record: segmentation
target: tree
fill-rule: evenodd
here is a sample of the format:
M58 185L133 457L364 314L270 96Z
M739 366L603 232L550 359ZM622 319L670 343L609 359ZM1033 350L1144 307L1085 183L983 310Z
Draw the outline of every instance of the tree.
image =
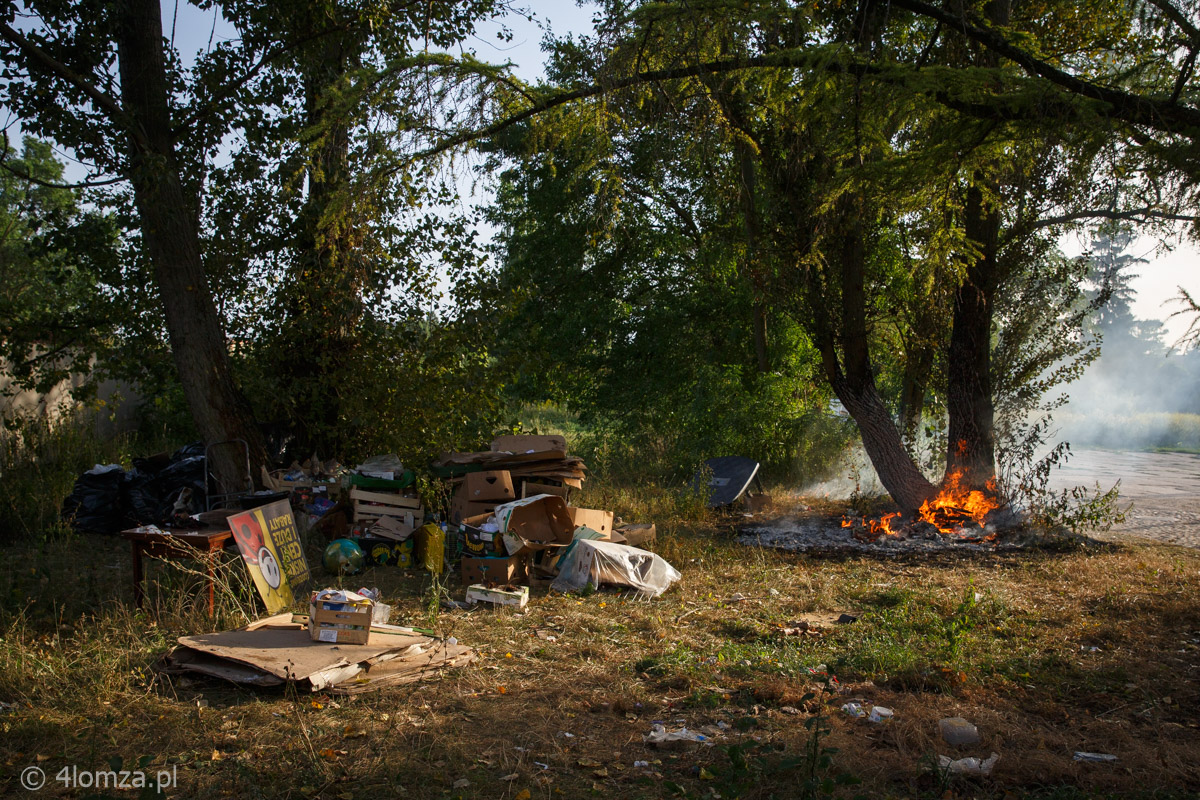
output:
M108 348L115 329L122 319L118 305L109 301L116 257L116 224L111 216L86 208L82 191L55 187L62 181L63 168L47 143L26 136L20 153L6 146L0 163L0 341L3 345L7 374L23 386L45 392L71 374L89 375L94 357ZM86 391L95 385L89 380L78 388Z
M1096 87L1086 79L1022 78L989 46L979 48L975 27L966 35L927 14L894 22L881 6L862 3L854 16L763 3L739 8L720 6L710 16L661 4L613 7L596 40L567 45L562 60L580 65L579 74L552 92L530 92L525 108L478 132L447 138L447 145L477 134L489 134L553 107L652 84L677 98L677 108L691 108L696 92L664 87L702 85L722 111L721 124L748 141L770 200L762 204L778 213L768 236L791 276L787 286L821 355L826 377L857 421L884 484L903 506L914 508L932 489L907 456L876 382L877 366L871 355L879 264L887 260L880 246L925 197L949 215L925 247L930 257L949 261L941 279L952 281L954 305L945 362L951 437L947 467L965 471L969 484L984 486L995 476L995 399L991 376L998 292L1035 266L1023 259L1044 258L1045 248L1034 246L1042 232L1092 218L1173 216L1172 206L1153 194L1163 183L1147 180L1151 201L1135 209L1129 205L1127 176L1110 195L1079 189L1113 135L1100 119L1112 104L1118 125L1164 126L1167 119L1187 122L1190 112L1176 100L1144 103L1125 90L1098 90L1099 103L1077 94ZM1091 59L1108 51L1112 29L1097 35L1068 15L1054 15L1035 33L1074 58ZM1027 159L1053 157L1054 192L1038 190L1030 160L1007 166L1017 151ZM1002 4L988 5L992 25L1033 26L1037 19L1008 16ZM958 143L943 135L931 146L911 133L939 125L966 134ZM1118 38L1135 23L1117 14L1113 28ZM747 231L762 223L746 204ZM1068 89L1048 99L1044 81ZM948 204L935 196L948 190L956 199Z
M228 4L229 12L247 20L246 35L238 42L221 43L188 68L164 44L160 4L155 0L68 4L46 0L32 3L17 29L17 4L6 3L0 37L7 76L4 98L30 131L71 150L90 167L89 181L127 181L137 215L138 247L149 265L177 374L198 433L205 441L246 440L255 466L264 462L262 443L248 403L234 376L223 317L214 300L213 282L204 262L210 168L222 142L239 130L244 133L296 95L287 77L298 73L307 116L298 126L292 115L276 131L275 144L309 141L307 201L300 209L300 245L310 273L338 291L335 301L361 309L362 273L354 253L361 243L342 210L355 190L345 183L348 132L369 129L371 112L358 106L345 117L339 82L358 67L364 48L388 63L397 52L380 53L424 32L437 45L468 27L471 18L492 3L454 4L429 17L425 3L383 3L363 9L333 3L322 12L295 10L290 3ZM293 273L292 321L314 311L307 298L324 288L318 280L303 284ZM339 318L318 324L326 352L346 342L345 326ZM237 461L218 451L215 471L226 485L241 485ZM372 33L374 24L388 22L386 32ZM379 142L367 141L362 148L369 153Z
M219 249L230 241L236 249L223 251L235 272L255 256L243 244L267 236L262 248L270 254L278 288L267 299L275 311L264 315L266 328L257 330L273 403L269 409L293 424L307 451L333 452L343 447L350 421L349 386L368 364L387 355L365 349L371 318L395 321L396 296L430 288L430 262L450 263L469 258L470 244L454 233L461 220L437 215L431 208L449 200L448 191L425 164L394 169L398 145L388 137L402 138L436 118L440 108L435 67L422 59L421 49L450 47L468 37L480 20L504 9L499 0L476 0L430 8L422 2L382 2L309 6L288 3L230 0L220 6L245 39L264 51L280 40L296 44L267 63L246 87L260 113L245 124L245 143L213 177L225 191L213 210L213 239ZM384 74L390 75L389 89L363 93ZM264 213L279 221L262 226Z
M240 438L249 444L255 463L264 462L263 444L245 399L232 378L226 341L201 259L197 214L198 200L197 175L187 169L208 153L180 152L171 78L164 48L160 4L155 0L129 0L117 5L80 8L48 3L32 5L44 26L24 34L14 28L17 6L8 4L0 32L5 45L2 56L10 74L5 101L21 115L28 129L74 150L99 171L129 180L140 221L142 243L151 266L176 367L198 432L208 443ZM241 483L236 459L218 457L216 472L229 486Z

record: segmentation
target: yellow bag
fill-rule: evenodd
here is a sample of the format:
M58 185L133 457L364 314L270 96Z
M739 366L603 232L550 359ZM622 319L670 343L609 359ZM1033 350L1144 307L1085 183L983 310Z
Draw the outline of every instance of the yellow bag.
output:
M416 565L435 574L440 574L445 570L444 556L445 532L437 525L433 523L426 523L414 533L416 544Z

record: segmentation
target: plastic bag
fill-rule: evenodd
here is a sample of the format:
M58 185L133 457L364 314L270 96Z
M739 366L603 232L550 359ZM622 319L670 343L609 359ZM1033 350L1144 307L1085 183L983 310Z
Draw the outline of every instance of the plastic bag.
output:
M63 503L62 516L76 531L106 534L116 533L124 527L127 520L122 503L122 489L126 473L119 465L113 464L105 466L98 465L79 476L71 492Z
M627 585L656 598L682 576L676 569L656 554L625 545L599 540L580 539L575 541L571 551L559 566L559 574L550 587L559 592L580 591L590 584L596 587L606 584Z
M984 777L989 776L1000 757L997 753L993 752L987 760L974 757L952 760L948 757L939 755L939 767L943 770L953 774Z

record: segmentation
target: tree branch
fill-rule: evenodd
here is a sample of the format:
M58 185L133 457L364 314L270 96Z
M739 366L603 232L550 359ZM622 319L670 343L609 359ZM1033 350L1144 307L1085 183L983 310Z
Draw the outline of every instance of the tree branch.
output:
M16 177L39 186L52 189L65 189L69 190L91 188L113 185L128 180L121 176L99 181L86 181L74 183L60 183L44 180L7 163L7 156L0 155L0 167Z
M32 60L81 91L113 122L125 128L140 149L144 149L147 145L143 132L129 120L127 115L115 98L102 91L72 69L56 59L6 23L0 23L0 37L14 45Z
M1015 226L1003 237L1002 245L1007 245L1016 239L1033 231L1077 221L1095 219L1137 221L1153 220L1195 222L1200 221L1200 216L1163 212L1150 207L1143 207L1129 210L1103 209L1090 209L1041 219L1031 220L1028 224Z
M1200 45L1200 30L1179 10L1168 0L1146 0L1152 5L1159 9L1179 27L1188 37L1194 45Z
M880 68L868 63L835 58L827 51L789 51L742 59L731 59L645 71L610 81L599 82L569 90L562 90L535 97L528 108L477 129L460 132L414 154L412 160L438 155L459 146L492 136L541 113L580 100L627 88L666 81L715 74L722 74L753 68L825 69L830 72L846 74L871 74L879 72Z
M993 29L981 26L920 0L888 0L895 6L942 23L1016 63L1028 72L1051 82L1074 94L1102 101L1111 107L1115 116L1130 123L1146 125L1169 133L1183 133L1193 139L1200 138L1200 109L1158 99L1142 97L1117 89L1102 86L1076 77L1035 57L1007 40Z

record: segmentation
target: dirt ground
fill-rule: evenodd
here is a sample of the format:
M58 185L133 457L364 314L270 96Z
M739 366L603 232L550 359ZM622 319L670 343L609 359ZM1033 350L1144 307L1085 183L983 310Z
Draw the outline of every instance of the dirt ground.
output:
M145 768L178 776L170 797L249 797L288 800L365 800L395 796L443 798L695 798L706 800L809 797L1044 798L1200 796L1200 552L1195 547L1196 457L1080 454L1073 469L1130 470L1122 484L1140 512L1174 515L1157 528L1138 515L1108 542L1068 542L1009 552L962 548L933 553L792 553L738 544L732 519L674 520L660 514L657 551L683 573L680 583L652 602L605 591L579 596L537 592L524 612L438 608L440 599L463 596L456 578L436 583L425 573L381 567L341 582L349 588L378 585L396 609L392 622L424 625L478 649L479 661L428 682L351 698L284 690L258 691L211 680L156 675L152 666L179 636L244 624L253 607L248 587L233 581L215 620L200 612L195 576L155 563L148 609L133 610L127 544L106 537L75 537L3 545L0 589L0 797L134 797L135 791L90 791L54 782L67 769ZM655 725L701 731L713 742L662 751L642 741ZM938 719L961 715L977 726L982 740L958 750L940 739ZM938 756L987 758L1001 756L990 777L961 777L938 769ZM882 726L848 716L840 707L852 701L893 709L895 720ZM805 513L835 521L841 512L828 500L807 500ZM30 767L42 768L52 782L35 794L21 787ZM1113 754L1114 763L1076 761L1076 751ZM600 507L621 504L598 488L585 504ZM222 569L240 576L241 563L229 558ZM814 633L787 633L810 620Z
M1130 504L1126 522L1097 538L1115 539L1124 536L1135 536L1160 542L1200 548L1200 455L1192 454L1097 450L1076 450L1066 465L1052 472L1051 487L1059 489L1082 485L1092 487L1098 482L1102 488L1108 489L1119 481L1122 504Z

